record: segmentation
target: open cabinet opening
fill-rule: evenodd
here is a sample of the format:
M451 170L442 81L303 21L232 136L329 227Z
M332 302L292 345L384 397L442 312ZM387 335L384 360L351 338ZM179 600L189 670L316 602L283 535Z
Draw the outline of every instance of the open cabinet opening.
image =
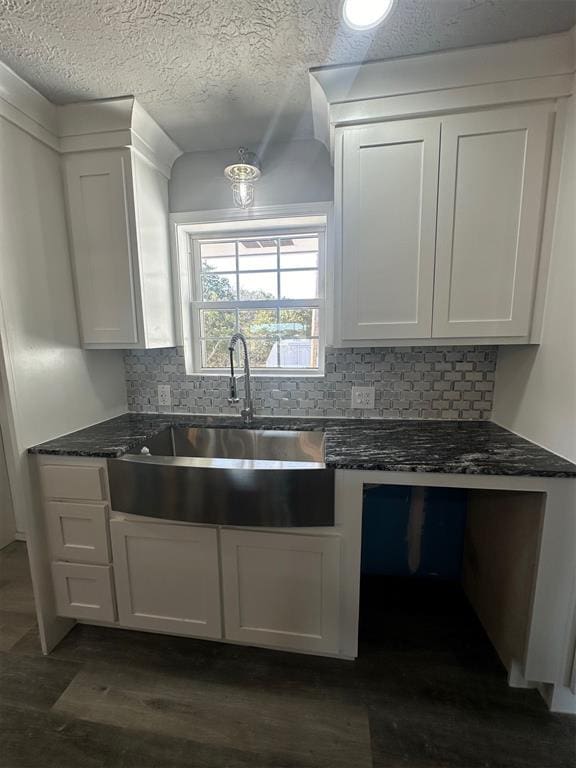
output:
M379 485L364 488L359 653L368 652L372 643L394 652L437 652L495 663L498 657L508 671L522 670L526 653L540 542L544 503L544 493Z

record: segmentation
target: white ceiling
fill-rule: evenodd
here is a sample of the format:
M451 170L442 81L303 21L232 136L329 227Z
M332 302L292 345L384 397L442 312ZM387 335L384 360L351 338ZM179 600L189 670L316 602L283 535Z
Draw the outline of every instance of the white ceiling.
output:
M365 34L343 29L339 14L340 0L0 0L0 58L54 102L63 103L80 100L134 94L185 151L211 149L312 136L307 69L312 66L394 57L436 50L502 41L566 30L575 23L576 0L400 0L384 26Z

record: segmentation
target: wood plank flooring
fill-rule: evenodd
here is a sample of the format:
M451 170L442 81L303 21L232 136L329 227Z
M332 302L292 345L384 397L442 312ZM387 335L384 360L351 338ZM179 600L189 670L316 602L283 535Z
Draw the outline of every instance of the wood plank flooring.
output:
M573 768L576 764L576 718L550 714L536 691L508 689L505 672L462 594L455 587L373 579L363 584L360 658L355 663L174 637L78 625L47 659L39 651L24 544L14 544L0 552L0 768L299 768Z

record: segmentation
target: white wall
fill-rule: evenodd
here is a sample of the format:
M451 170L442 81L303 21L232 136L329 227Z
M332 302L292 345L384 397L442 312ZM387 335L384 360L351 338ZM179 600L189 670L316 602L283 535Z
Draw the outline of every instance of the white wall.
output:
M551 259L549 283L545 309L542 342L539 347L521 348L501 347L499 351L493 411L493 420L521 435L571 460L576 462L576 103L574 95L569 100L566 130L562 159L562 166Z
M10 486L1 429L0 430L0 549L14 540L15 528L15 524Z
M22 530L27 478L25 450L32 445L116 415L126 410L124 372L121 352L86 352L80 349L66 230L60 162L58 154L6 119L0 117L0 329L3 354L3 374L5 378L9 429L7 452L18 528Z
M328 151L324 145L314 140L301 140L288 143L274 143L257 150L262 163L262 176L255 188L255 205L260 206L327 201L333 201L333 172ZM186 153L182 155L173 166L170 184L170 211L175 212L227 209L233 207L231 190L223 174L225 166L238 161L237 149L219 151Z

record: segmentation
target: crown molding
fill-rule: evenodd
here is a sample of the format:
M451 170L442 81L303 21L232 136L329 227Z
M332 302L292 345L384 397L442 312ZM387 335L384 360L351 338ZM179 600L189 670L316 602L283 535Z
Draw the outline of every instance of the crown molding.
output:
M57 123L57 107L42 95L28 83L2 62L0 62L0 116L17 126L55 150L59 150L59 143Z
M527 101L558 98L572 94L576 61L576 26L568 32L498 44L451 50L374 62L314 68L310 70L310 85L315 137L327 146L331 145L335 127L350 122L359 122L428 113L432 111L467 109L510 101Z
M82 102L66 105L58 108L59 134L61 138L60 150L64 153L126 147L133 147L169 179L173 162L181 155L182 151L144 109L133 96L111 99Z
M157 168L168 179L174 162L183 152L132 96L82 102L58 106L51 102L4 64L0 61L0 115L26 132L58 152L65 153L128 147L136 150Z

